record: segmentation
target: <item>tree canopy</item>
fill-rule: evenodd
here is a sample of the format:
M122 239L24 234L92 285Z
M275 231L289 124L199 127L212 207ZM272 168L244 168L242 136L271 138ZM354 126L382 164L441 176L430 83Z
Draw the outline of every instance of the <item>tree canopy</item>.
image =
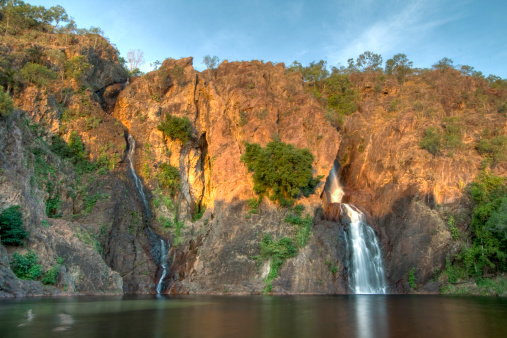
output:
M310 151L306 148L302 149L298 149L291 145L277 140L268 143L264 149L259 144L253 143L245 143L245 151L240 160L245 163L248 169L253 172L254 188L255 193L262 195L267 194L272 200L276 200L282 205L289 205L293 203L294 199L302 195L308 196L312 193L322 177L313 178L312 165L314 158Z

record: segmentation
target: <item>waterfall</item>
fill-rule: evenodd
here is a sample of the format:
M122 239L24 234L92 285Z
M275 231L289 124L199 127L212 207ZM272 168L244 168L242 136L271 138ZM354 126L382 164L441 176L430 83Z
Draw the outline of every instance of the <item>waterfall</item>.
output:
M341 202L344 192L340 184L337 172L334 165L329 176L329 191L332 203L341 203L342 211L349 217L350 221L349 227L346 231L347 235L347 245L349 253L349 287L357 294L385 294L387 289L384 276L385 276L381 252L377 238L372 228L365 222L364 215L357 207Z
M169 242L167 250L166 247L165 243L163 239L161 239L160 256L160 264L163 270L162 275L157 285L156 290L157 294L161 294L164 290L162 289L163 285L163 281L167 273L167 254L169 250Z
M341 204L350 219L350 225L347 234L347 238L348 246L351 250L349 276L349 287L357 294L386 294L386 289L383 265L380 247L376 236L372 228L365 222L363 213L353 206L346 204Z
M150 211L146 197L144 193L143 186L142 182L136 174L134 167L134 162L135 146L136 144L134 138L129 133L128 138L128 147L129 145L128 157L130 165L131 172L133 176L135 184L137 188L142 199L145 211L147 216L149 217L150 213Z

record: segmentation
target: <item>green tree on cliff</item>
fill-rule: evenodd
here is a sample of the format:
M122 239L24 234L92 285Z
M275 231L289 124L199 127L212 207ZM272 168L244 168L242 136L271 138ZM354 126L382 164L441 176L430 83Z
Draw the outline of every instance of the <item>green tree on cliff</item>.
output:
M12 245L22 245L23 241L22 240L28 237L29 233L24 229L23 224L21 209L22 208L18 205L12 206L4 210L0 215L0 234L1 242L5 244Z
M8 116L12 113L13 109L13 102L8 92L5 92L3 87L1 85L0 88L0 117L7 116Z
M213 56L207 55L203 58L203 64L205 64L208 70L208 77L210 82L212 78L213 77L213 73L215 69L220 61L220 60L217 56Z
M307 148L303 149L298 149L291 145L277 140L268 143L264 149L259 144L253 143L245 143L245 151L240 160L247 165L248 170L253 172L254 188L255 193L262 195L267 194L271 200L276 200L283 206L290 205L295 201L293 200L301 195L309 196L312 193L322 177L321 175L314 179L312 171L313 156Z
M413 62L409 60L405 54L400 53L395 55L390 59L386 61L385 73L389 75L395 75L400 84L404 82L407 75L410 74L413 64Z

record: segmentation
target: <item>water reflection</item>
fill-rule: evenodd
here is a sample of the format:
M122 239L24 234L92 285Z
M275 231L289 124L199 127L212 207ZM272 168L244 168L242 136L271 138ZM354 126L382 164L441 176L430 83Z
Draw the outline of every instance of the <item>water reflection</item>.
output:
M384 337L448 337L507 336L507 328L504 324L507 313L507 299L486 298L374 295L346 295L340 296L234 297L129 297L42 299L0 301L0 337L54 337L58 336L79 337L283 337L357 337L361 338Z
M386 307L386 296L366 295L358 295L353 297L356 323L356 336L361 338L388 337L388 325Z

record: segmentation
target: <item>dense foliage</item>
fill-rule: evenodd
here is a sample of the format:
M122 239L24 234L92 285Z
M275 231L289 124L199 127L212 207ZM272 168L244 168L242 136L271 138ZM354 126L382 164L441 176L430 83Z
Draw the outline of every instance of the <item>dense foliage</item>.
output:
M56 284L56 281L60 267L63 263L63 259L59 257L56 258L57 264L52 267L43 274L43 269L41 264L38 264L38 254L33 250L29 250L24 256L16 252L13 254L10 265L12 270L17 277L21 279L32 280L36 280L40 279L41 282L46 285L52 285Z
M8 116L12 113L13 109L13 102L9 94L4 91L4 87L0 85L0 117L7 116Z
M23 241L22 240L28 237L29 233L24 229L23 224L21 208L18 204L5 209L0 215L0 239L3 244L12 245L22 245Z
M254 190L257 194L269 196L271 200L276 200L282 205L289 205L293 203L294 199L302 195L308 196L312 193L322 177L313 178L312 170L313 156L308 149L296 149L292 145L283 143L277 139L267 144L263 149L259 144L251 143L245 143L246 149L240 160L246 164L248 169L253 172Z
M258 266L265 260L271 260L269 273L265 280L266 288L265 293L271 292L272 288L272 281L278 277L280 268L286 260L297 255L300 249L304 248L307 244L310 236L313 223L310 214L303 218L301 217L305 207L301 205L295 205L287 215L284 221L294 225L294 231L291 237L284 237L279 240L274 240L271 234L265 234L260 244L260 255L252 257L257 261Z
M18 278L22 279L35 280L39 278L42 274L42 266L39 264L37 264L38 260L38 256L34 250L30 250L24 255L22 255L17 252L13 254L11 262L11 268Z
M460 278L467 278L472 276L478 279L482 279L483 275L488 272L503 272L507 271L507 186L505 178L496 176L489 172L483 171L470 187L470 195L474 203L474 207L471 224L472 235L470 244L463 247L461 252L456 256L452 266L449 261L447 268L447 273L450 282L455 282Z
M452 151L460 150L464 148L462 130L458 123L456 118L445 118L443 124L444 130L442 133L438 127L430 127L425 130L425 135L419 144L420 148L425 149L435 156L441 154L443 150Z
M165 189L169 190L171 195L174 196L178 192L180 188L181 180L180 174L178 169L170 164L166 163L162 163L160 166L160 170L157 176L160 186Z
M164 121L158 125L158 130L162 131L165 136L171 138L172 140L179 139L184 145L191 138L192 132L192 128L190 120L186 117L181 118L167 114Z

